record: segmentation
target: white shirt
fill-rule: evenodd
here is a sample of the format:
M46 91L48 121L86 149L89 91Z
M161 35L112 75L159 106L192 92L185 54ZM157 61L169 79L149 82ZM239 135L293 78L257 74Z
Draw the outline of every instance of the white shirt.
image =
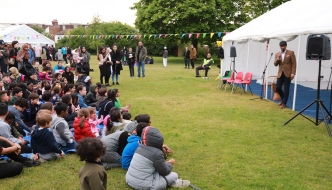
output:
M282 59L282 63L284 60L285 54L287 50L283 51L285 52L281 52Z

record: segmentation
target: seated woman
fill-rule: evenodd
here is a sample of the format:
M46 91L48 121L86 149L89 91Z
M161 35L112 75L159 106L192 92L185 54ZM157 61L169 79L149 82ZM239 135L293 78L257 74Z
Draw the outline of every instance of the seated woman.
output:
M98 90L97 86L95 85L91 85L90 90L84 98L84 102L89 106L94 107L96 107L96 101L97 103L96 97Z

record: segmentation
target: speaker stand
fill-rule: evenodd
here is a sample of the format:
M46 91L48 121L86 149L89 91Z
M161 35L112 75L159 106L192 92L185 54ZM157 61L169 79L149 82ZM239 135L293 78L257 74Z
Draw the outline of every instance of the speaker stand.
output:
M332 137L332 136L329 124L328 125L330 119L332 119L332 115L331 114L323 103L322 99L321 101L320 98L320 92L321 74L321 60L319 60L318 82L317 89L317 98L309 104L298 113L286 122L283 124L286 125L298 116L300 115L307 119L308 120L313 123L317 126L322 122L324 122L326 127L326 129L330 137ZM316 104L316 114L315 121L304 115L302 115L303 112L313 105L314 104ZM319 117L319 110L321 113L323 118L321 119L317 118ZM327 114L326 116L324 112L324 110Z

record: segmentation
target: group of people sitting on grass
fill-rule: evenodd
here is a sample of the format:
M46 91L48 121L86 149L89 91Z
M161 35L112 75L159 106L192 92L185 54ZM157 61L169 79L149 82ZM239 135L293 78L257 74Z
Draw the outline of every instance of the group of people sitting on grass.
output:
M150 126L150 116L146 114L137 115L132 122L131 115L128 111L131 106L122 107L119 98L121 92L117 89L109 89L100 83L92 84L91 77L81 73L74 85L74 75L68 67L64 68L59 62L53 70L48 69L24 78L15 67L11 67L8 74L2 74L0 82L0 152L1 156L0 163L0 178L12 177L21 173L24 167L30 167L37 166L44 162L62 158L69 153L76 153L85 164L79 172L79 176L82 189L107 189L107 175L105 169L121 167L127 171L125 178L128 185L135 189L165 189L169 186L178 187L186 187L190 185L190 181L178 179L178 175L171 171L176 160L172 159L166 161L167 154L173 151L164 144L164 139L157 128ZM45 62L45 67L52 68L50 62Z

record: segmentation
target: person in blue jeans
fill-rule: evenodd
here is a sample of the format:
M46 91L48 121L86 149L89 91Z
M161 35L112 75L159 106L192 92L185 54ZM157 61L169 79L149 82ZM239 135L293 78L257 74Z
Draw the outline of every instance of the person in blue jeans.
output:
M141 70L142 68L142 77L145 77L145 59L147 55L147 49L144 47L142 42L140 41L138 44L138 48L137 46L135 56L137 63L138 61L138 77L140 77L141 75Z

